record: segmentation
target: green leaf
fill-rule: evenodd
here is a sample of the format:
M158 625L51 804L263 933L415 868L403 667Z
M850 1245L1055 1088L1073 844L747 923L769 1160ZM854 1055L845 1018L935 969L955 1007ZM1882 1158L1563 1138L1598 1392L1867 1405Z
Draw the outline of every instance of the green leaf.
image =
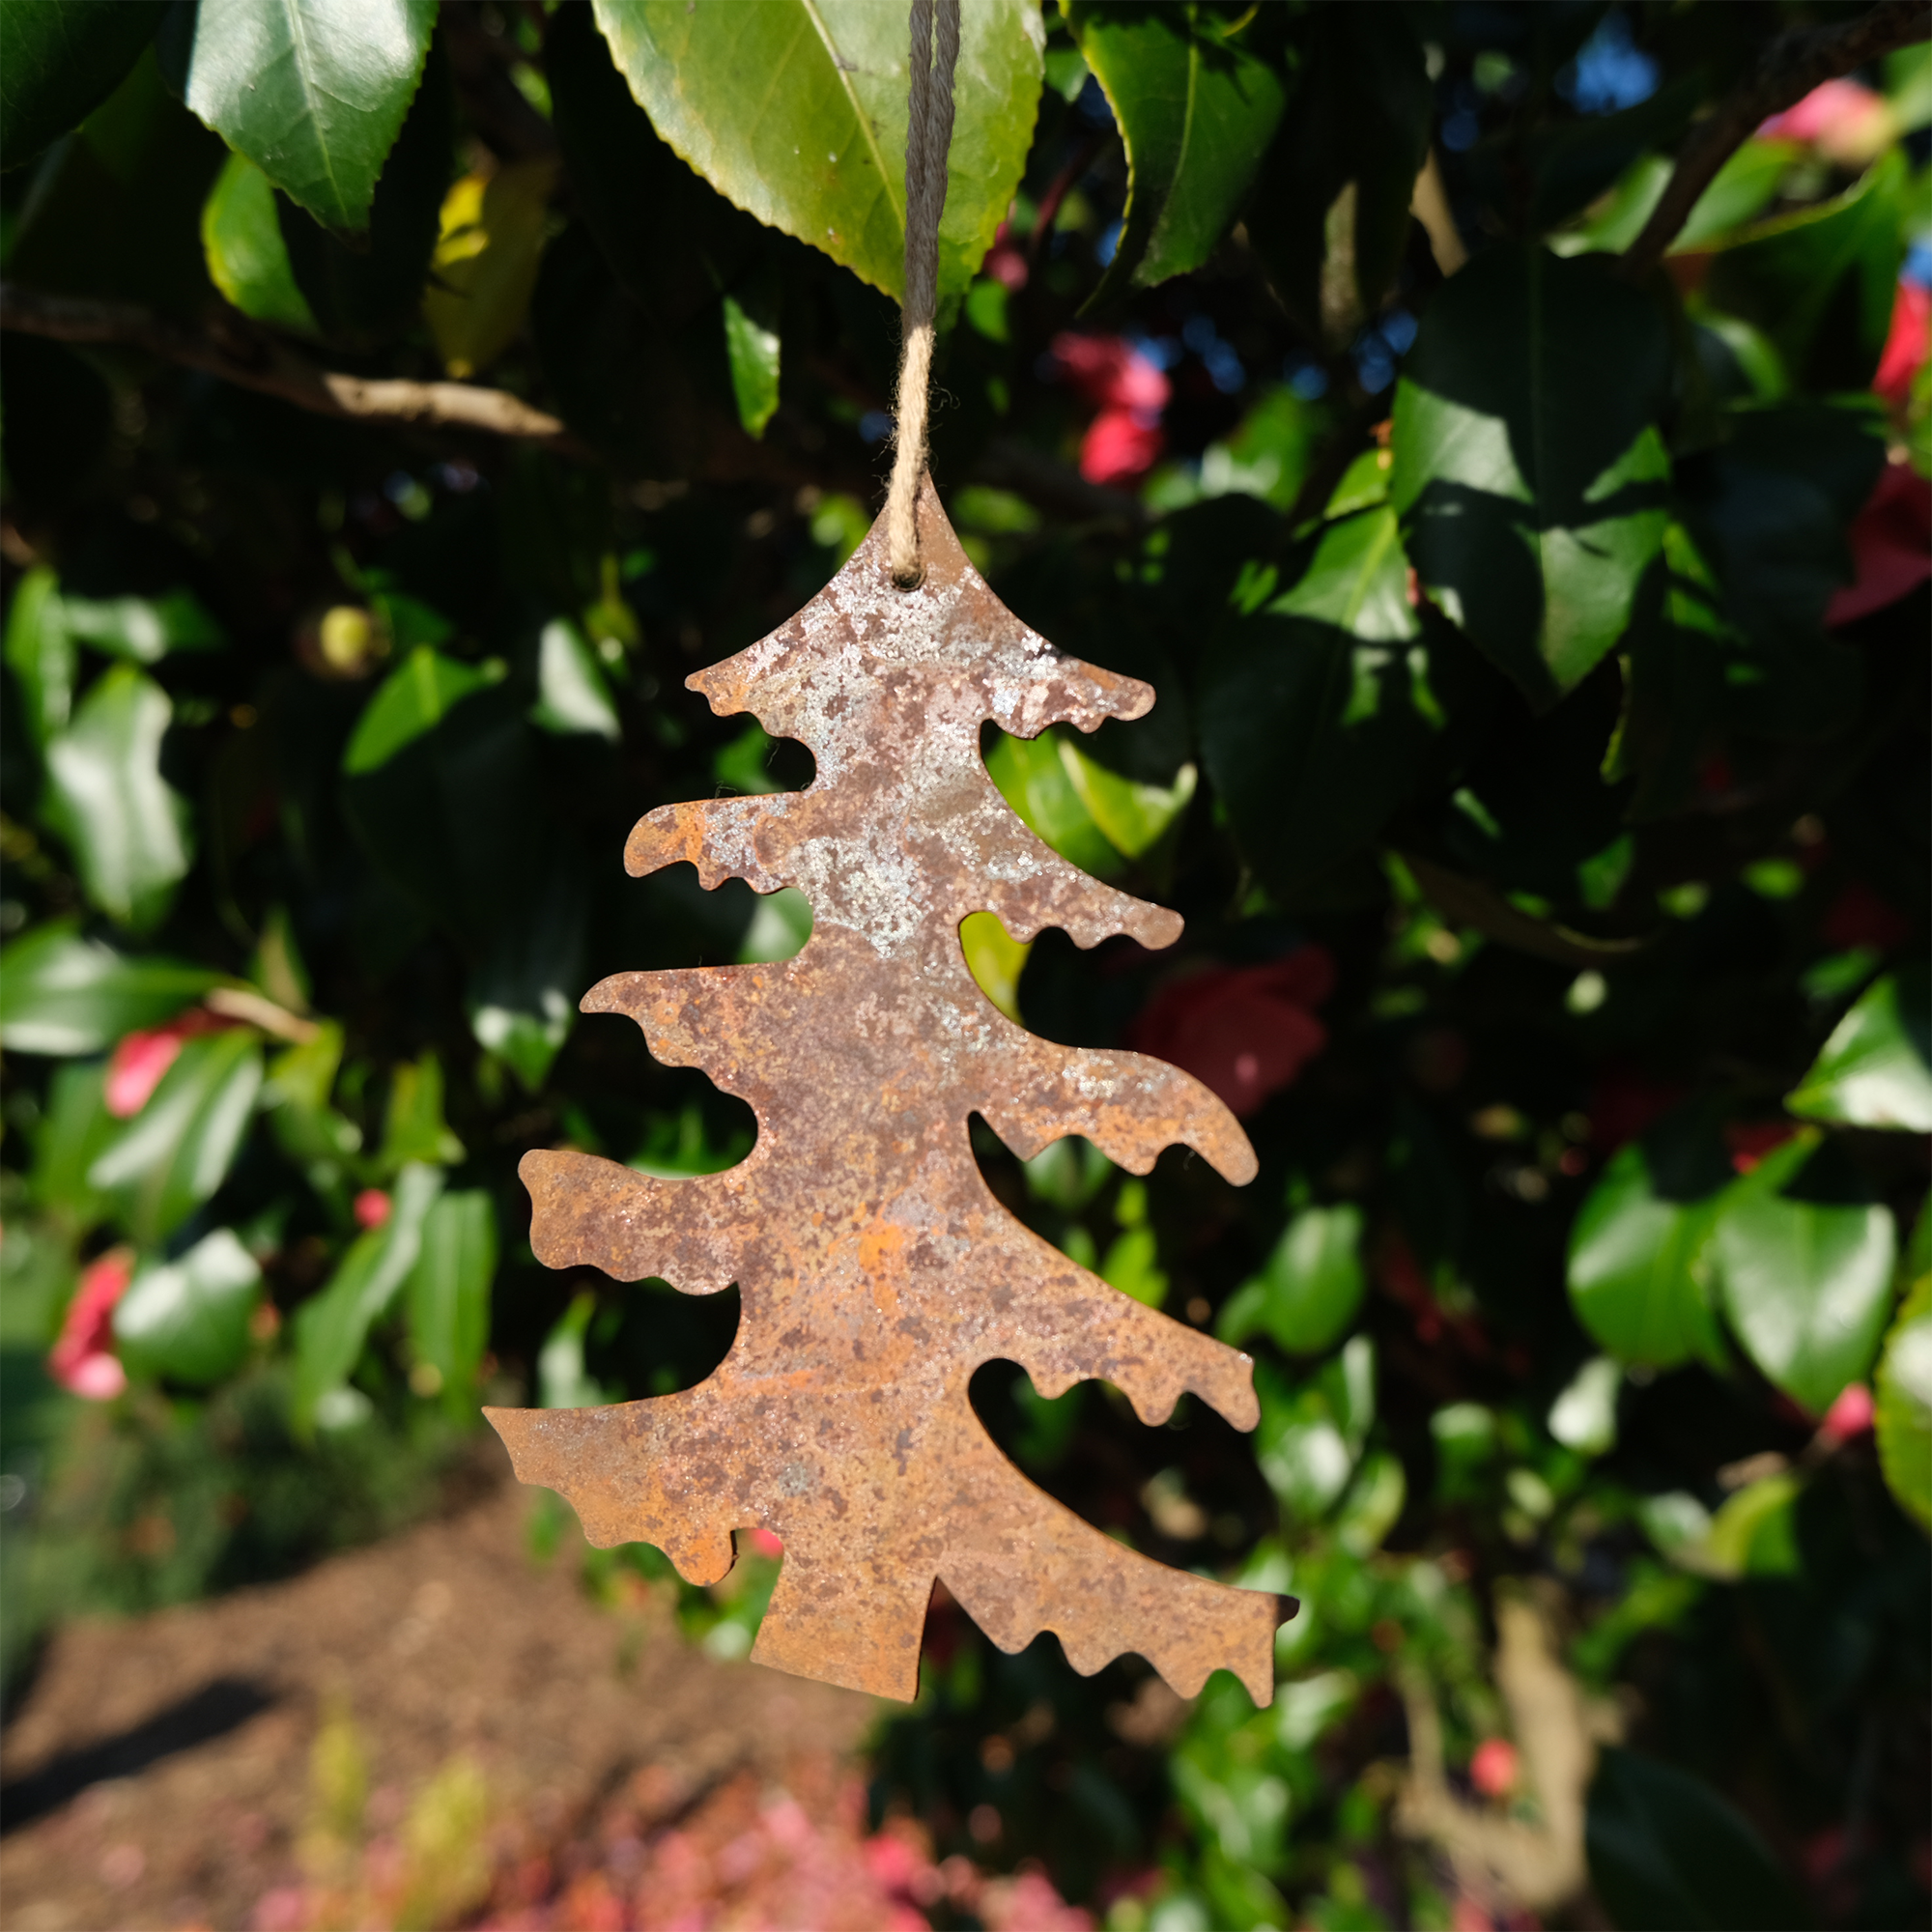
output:
M1319 1378L1296 1388L1264 1361L1256 1366L1255 1382L1262 1414L1256 1436L1257 1461L1265 1480L1284 1507L1302 1520L1321 1517L1343 1495L1354 1468L1361 1439L1350 1416L1338 1416L1333 1400Z
M1715 1226L1720 1196L1732 1178L1717 1137L1695 1114L1668 1118L1614 1154L1577 1215L1570 1242L1567 1278L1573 1307L1587 1332L1619 1362L1663 1368L1696 1357L1720 1363L1723 1350L1711 1306L1705 1249Z
M114 667L95 684L69 725L45 746L48 791L45 815L71 849L82 885L91 902L124 925L143 931L163 919L189 866L190 814L186 803L162 779L158 765L161 743L173 712L165 692L130 665Z
M496 1269L497 1238L490 1194L481 1189L442 1194L424 1219L419 1254L406 1283L405 1300L411 1342L417 1367L412 1385L424 1365L436 1371L439 1387L453 1406L464 1405L488 1343L491 1289Z
M540 634L538 661L538 700L529 713L532 723L558 735L592 733L616 744L621 738L621 728L604 672L581 628L570 619L553 619Z
M600 1382L586 1373L584 1361L584 1337L596 1305L596 1295L587 1290L576 1294L563 1317L554 1324L539 1351L537 1379L540 1405L547 1408L574 1408L599 1406L611 1398Z
M1830 201L1775 217L1735 236L1715 255L1699 293L1703 300L1762 329L1803 386L1817 392L1851 391L1865 388L1876 369L1889 327L1898 270L1904 255L1910 168L1905 156L1894 149L1880 159L1856 185Z
M1282 116L1287 92L1278 70L1250 51L1217 15L1203 10L1073 0L1064 11L1072 34L1112 108L1127 153L1129 190L1122 234L1094 302L1103 302L1131 286L1145 287L1204 266L1230 227Z
M1523 161L1532 182L1527 226L1540 233L1594 201L1608 188L1642 151L1673 149L1704 93L1704 76L1695 72L1680 76L1636 105L1617 112L1551 123L1531 133L1523 143Z
M91 1167L121 1124L106 1109L104 1087L105 1063L98 1060L63 1065L54 1070L35 1149L30 1194L35 1204L71 1234L81 1234L107 1215L112 1203L87 1180Z
M1932 1532L1932 1272L1920 1272L1911 1287L1886 1341L1875 1377L1877 1447L1885 1479L1898 1502L1923 1527Z
M446 1126L443 1110L443 1078L439 1058L431 1052L415 1063L399 1065L393 1072L385 1114L382 1165L392 1173L414 1165L451 1165L464 1159L464 1148Z
M89 1185L113 1196L120 1219L142 1245L157 1245L220 1187L241 1148L264 1076L257 1036L248 1028L235 1028L188 1039L143 1108L100 1152L86 1175Z
M975 911L960 923L960 944L967 965L977 983L998 1009L1016 1024L1023 1024L1017 999L1018 985L1034 942L1017 942L1009 935L995 913Z
M1109 844L1125 858L1138 860L1151 852L1179 823L1196 790L1198 780L1194 765L1182 765L1170 785L1148 783L1117 774L1091 757L1067 736L1055 739L1061 760L1076 797Z
M1617 1400L1623 1378L1621 1366L1609 1357L1598 1356L1586 1361L1557 1398L1548 1414L1547 1425L1552 1437L1582 1456L1598 1457L1614 1447L1617 1439Z
M1292 1218L1262 1274L1243 1285L1224 1308L1215 1329L1220 1339L1236 1346L1256 1331L1265 1332L1288 1353L1310 1355L1324 1352L1348 1329L1360 1305L1367 1284L1359 1251L1364 1219L1359 1208L1347 1203L1332 1208L1308 1208Z
M1716 1229L1714 1250L1726 1316L1747 1353L1771 1381L1814 1414L1822 1414L1847 1384L1863 1378L1872 1364L1889 1309L1897 1233L1890 1210L1872 1198L1861 1175L1837 1146L1808 1128L1772 1151L1728 1194Z
M9 611L4 643L4 659L17 680L26 708L27 725L36 745L42 745L70 722L78 653L64 620L56 575L47 566L35 566L20 580Z
M130 596L98 600L62 595L59 615L70 635L108 655L149 666L177 650L203 651L222 649L228 639L218 623L191 592L178 589L152 600Z
M345 752L343 769L350 776L375 771L436 727L462 699L495 682L484 670L440 654L427 645L420 645L386 678L361 715Z
M455 183L444 199L440 215L440 235L432 262L432 279L423 298L423 312L449 375L467 379L495 360L521 332L535 285L546 234L549 200L556 181L557 161L545 157L499 166L487 176L473 173Z
M1158 1265L1157 1238L1152 1228L1143 1225L1127 1228L1113 1240L1100 1264L1099 1272L1109 1285L1151 1309L1163 1307L1170 1284L1168 1275Z
M347 234L366 230L377 183L418 89L435 21L435 0L202 0L177 15L163 43L163 56L189 109L325 226Z
M204 205L201 221L203 246L210 276L229 302L249 318L305 335L317 334L317 321L297 281L282 236L274 189L267 176L242 154L231 154Z
M1533 247L1509 243L1491 249L1447 282L1432 299L1395 397L1391 491L1411 559L1435 602L1542 708L1553 703L1586 675L1630 628L1640 582L1662 548L1669 458L1656 422L1669 381L1670 354L1665 321L1648 296L1618 281L1600 258L1560 259Z
M312 1433L323 1399L345 1384L359 1357L370 1326L384 1314L416 1264L421 1250L424 1223L443 1185L439 1169L412 1163L402 1169L392 1192L390 1216L381 1227L365 1233L355 1241L326 1287L298 1309L293 1321L295 1368L292 1410L298 1432Z
M1709 1786L1674 1768L1617 1747L1602 1747L1587 1801L1586 1846L1591 1884L1615 1924L1627 1932L1795 1932L1809 1920L1793 1888L1751 1825Z
M534 892L523 915L503 922L484 961L469 980L467 1001L472 1034L480 1045L505 1062L529 1093L540 1089L554 1058L570 1035L577 1015L587 896L574 869L557 864Z
M618 68L663 139L722 194L753 216L814 246L890 296L900 295L903 270L908 35L904 11L863 0L768 0L756 7L690 7L681 0L594 0L595 15ZM1037 9L1022 0L984 0L963 9L946 202L938 238L941 295L965 292L1019 185L1040 93L1043 36Z
M247 1352L250 1318L259 1296L261 1268L230 1228L213 1231L173 1264L142 1265L114 1310L113 1322L120 1357L130 1372L206 1387L231 1375Z
M10 946L0 957L0 1043L14 1051L64 1056L99 1052L129 1032L160 1024L220 983L220 975L162 957L130 958L97 941L81 938L72 920L45 923Z
M278 1145L304 1172L313 1187L326 1194L339 1188L344 1177L344 1164L361 1148L361 1131L329 1104L344 1047L344 1033L339 1021L323 1021L308 1040L288 1047L271 1061L262 1101Z
M1847 1124L1924 1133L1932 1130L1932 973L1919 961L1875 980L1841 1020L1797 1089L1786 1096L1785 1105L1792 1114Z
M1054 850L1083 870L1104 879L1122 870L1122 856L1101 831L1076 786L1067 763L1063 757L1060 733L1051 730L1030 741L1001 733L985 757L986 769L1012 810Z
M1304 617L1327 623L1368 642L1399 642L1415 639L1421 630L1407 594L1407 559L1402 548L1395 512L1383 506L1326 524L1321 530L1313 556L1299 581L1265 608L1279 615Z
M723 298L724 328L733 394L742 425L753 438L760 440L780 401L781 338L775 328L766 326L728 293Z
M150 0L8 0L0 9L0 172L22 165L79 124L119 86L154 36L166 10Z

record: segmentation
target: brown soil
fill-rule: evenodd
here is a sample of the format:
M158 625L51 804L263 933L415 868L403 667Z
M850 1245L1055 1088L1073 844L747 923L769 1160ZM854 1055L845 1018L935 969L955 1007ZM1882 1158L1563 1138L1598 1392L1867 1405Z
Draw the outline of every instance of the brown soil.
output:
M324 1564L298 1578L130 1622L78 1624L57 1634L0 1751L0 1918L9 1932L163 1932L186 1926L244 1927L264 1893L298 1877L297 1841L314 1813L309 1757L324 1715L347 1707L369 1763L371 1827L389 1825L439 1768L461 1752L482 1769L494 1813L518 1815L526 1833L560 1838L631 1775L647 1767L660 1786L695 1796L746 1770L773 1778L801 1758L852 1754L880 1707L859 1694L705 1656L681 1641L663 1589L612 1611L584 1595L574 1528L547 1565L526 1549L531 1492L504 1485L457 1515Z

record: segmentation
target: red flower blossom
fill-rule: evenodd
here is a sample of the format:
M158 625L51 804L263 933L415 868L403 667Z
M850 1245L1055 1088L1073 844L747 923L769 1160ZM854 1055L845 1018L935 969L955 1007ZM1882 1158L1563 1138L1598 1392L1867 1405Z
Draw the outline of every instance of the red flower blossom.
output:
M1818 1434L1828 1447L1836 1447L1855 1437L1870 1432L1874 1426L1875 1405L1871 1390L1862 1383L1851 1383L1835 1398L1822 1419Z
M385 1191L370 1187L358 1193L353 1205L354 1215L358 1225L366 1230L374 1230L385 1225L392 1211L391 1198Z
M1854 582L1835 591L1828 607L1825 621L1831 627L1844 625L1899 600L1932 576L1932 485L1905 465L1888 463L1870 497L1847 532L1857 573Z
M121 1039L110 1056L105 1076L105 1104L110 1115L127 1120L139 1113L178 1055L185 1040L200 1034L224 1028L229 1022L197 1007L156 1028L129 1033Z
M1915 280L1903 279L1898 283L1887 340L1870 388L1895 408L1903 409L1908 402L1912 384L1928 353L1928 333L1932 331L1932 292Z
M1727 1123L1723 1130L1723 1137L1730 1151L1731 1165L1736 1173L1743 1175L1752 1172L1770 1152L1789 1139L1798 1129L1788 1121L1775 1120L1763 1122Z
M1283 960L1263 967L1203 970L1161 989L1136 1021L1129 1037L1133 1047L1182 1067L1217 1094L1238 1117L1252 1115L1269 1095L1292 1083L1305 1063L1324 1046L1327 1033L1312 1011L1333 990L1334 963L1325 950L1310 944Z
M1479 1744L1470 1761L1470 1779L1477 1791L1491 1799L1501 1799L1515 1789L1520 1776L1519 1755L1515 1747L1504 1738L1491 1737Z
M1029 267L1026 255L1013 242L1008 222L1003 221L997 230L993 244L982 265L982 271L1014 292L1024 287L1029 279Z
M1085 399L1101 407L1083 440L1080 468L1088 481L1108 485L1134 481L1153 465L1165 445L1159 419L1172 394L1169 379L1150 357L1122 337L1062 333L1053 340L1052 353L1063 379Z
M1094 484L1118 484L1133 482L1151 469L1164 448L1165 437L1157 422L1147 421L1139 412L1110 408L1095 417L1083 438L1079 466L1082 476Z
M60 1385L88 1400L104 1401L119 1395L126 1386L126 1370L112 1350L112 1312L132 1279L134 1251L122 1246L100 1256L83 1271L47 1361L48 1374Z
M1893 118L1885 98L1854 81L1837 77L1821 84L1789 109L1764 122L1757 130L1760 137L1797 141L1816 148L1823 156L1850 167L1864 167L1892 139Z

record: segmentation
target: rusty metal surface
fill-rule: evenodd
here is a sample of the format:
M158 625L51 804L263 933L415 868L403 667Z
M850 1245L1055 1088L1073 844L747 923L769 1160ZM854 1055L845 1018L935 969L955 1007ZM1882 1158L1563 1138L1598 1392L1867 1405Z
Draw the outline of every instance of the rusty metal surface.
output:
M919 499L924 582L910 593L891 585L882 525L812 603L766 639L689 680L721 715L747 712L814 753L817 776L804 792L666 806L639 822L625 851L633 875L690 860L709 889L735 875L762 893L796 885L812 902L814 932L800 955L782 963L616 975L591 990L582 1009L631 1015L662 1063L696 1066L755 1110L758 1140L737 1168L702 1179L659 1179L571 1151L526 1154L536 1256L554 1268L590 1264L624 1281L658 1275L689 1293L741 1286L741 1327L725 1362L690 1391L594 1409L488 1411L522 1479L564 1493L595 1544L655 1543L693 1583L717 1581L733 1563L733 1529L763 1525L783 1540L783 1564L753 1659L893 1698L915 1696L923 1623L936 1577L1003 1650L1052 1629L1080 1672L1138 1651L1184 1696L1225 1665L1264 1704L1283 1600L1169 1569L1110 1540L1026 1481L985 1435L967 1400L974 1369L997 1357L1018 1362L1048 1398L1094 1377L1115 1383L1152 1425L1189 1389L1244 1431L1259 1420L1250 1358L1121 1294L1013 1220L987 1189L968 1142L975 1111L1022 1157L1075 1132L1137 1174L1181 1141L1237 1184L1254 1177L1254 1152L1229 1110L1190 1075L1139 1054L1067 1049L1035 1037L997 1012L967 971L957 928L969 913L990 909L1018 940L1058 924L1085 947L1118 932L1162 947L1179 936L1179 916L1104 887L1056 856L1007 808L980 758L982 720L1028 737L1060 720L1086 729L1149 709L1151 688L1060 655L1003 608L964 556L928 483Z

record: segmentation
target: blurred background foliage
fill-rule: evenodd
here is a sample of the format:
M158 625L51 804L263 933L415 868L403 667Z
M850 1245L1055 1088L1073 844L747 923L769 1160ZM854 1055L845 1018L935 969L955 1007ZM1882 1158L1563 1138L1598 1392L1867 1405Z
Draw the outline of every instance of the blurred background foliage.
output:
M1932 1871L1926 1527L1932 1514L1926 665L1932 59L1911 9L1792 4L965 4L932 468L966 547L1010 607L1063 648L1157 686L1146 722L985 748L1011 807L1076 864L1185 912L1177 953L1012 941L984 914L962 936L988 997L1060 1041L1133 1044L1189 1066L1243 1114L1263 1165L1244 1193L1172 1153L1144 1184L1071 1140L1024 1164L976 1127L987 1181L1014 1213L1124 1292L1252 1350L1264 1413L1252 1440L1195 1406L1151 1431L1105 1386L1044 1402L1010 1364L981 1370L975 1404L1018 1464L1092 1520L1165 1560L1300 1596L1267 1712L1224 1678L1185 1707L1130 1658L1080 1680L1049 1637L1006 1658L940 1598L920 1703L877 1734L872 1805L997 1871L1030 1860L1114 1932L1275 1926L1923 1924ZM659 802L809 783L810 758L685 694L683 678L781 623L851 554L882 494L896 333L905 23L869 0L693 9L665 0L450 5L264 0L11 0L0 14L6 597L0 1002L5 1133L0 1438L9 1687L56 1618L152 1607L270 1576L409 1520L476 1437L478 1400L577 1405L688 1387L730 1347L736 1304L536 1267L516 1159L562 1144L680 1176L743 1158L751 1113L575 1001L609 971L789 956L811 929L802 899L620 874L624 832ZM588 1566L679 1593L686 1634L718 1656L749 1650L778 1560L759 1548L706 1592L640 1546Z

